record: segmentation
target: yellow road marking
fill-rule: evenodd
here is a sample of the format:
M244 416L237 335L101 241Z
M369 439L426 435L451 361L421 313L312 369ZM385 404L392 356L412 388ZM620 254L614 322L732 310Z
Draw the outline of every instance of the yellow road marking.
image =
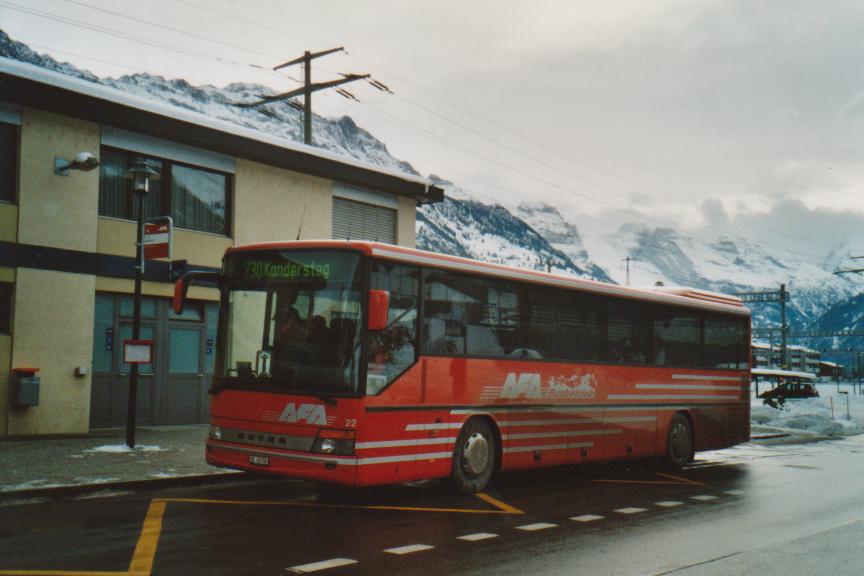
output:
M522 512L503 504L497 510L452 508L420 507L413 507L382 505L362 505L330 504L313 502L285 501L225 500L186 498L171 498L163 500L166 502L229 505L267 506L313 507L343 509L383 510L400 511L459 513L474 514L514 514Z
M502 510L512 514L525 514L525 512L518 509L514 507L502 502L484 493L477 493L476 496L481 499L494 506Z
M484 493L478 493L477 497L494 506L494 510L480 509L390 506L386 505L350 505L292 501L219 500L194 498L175 498L155 499L151 501L129 568L128 572L98 571L40 570L0 570L0 576L150 576L155 558L158 543L161 533L164 514L168 503L185 503L231 505L264 506L320 507L327 508L451 513L476 514L524 514L524 512Z
M129 576L150 576L152 569L159 538L161 534L163 518L167 503L164 499L153 499L150 504L129 568Z
M672 475L664 473L656 472L654 473L658 476L668 478L678 481L682 483L701 486L706 486L705 483L692 480L685 478Z

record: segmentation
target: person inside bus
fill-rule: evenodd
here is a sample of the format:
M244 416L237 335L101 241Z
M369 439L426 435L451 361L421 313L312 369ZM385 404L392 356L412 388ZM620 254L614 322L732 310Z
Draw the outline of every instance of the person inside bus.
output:
M306 341L307 334L299 313L294 307L286 307L281 310L276 319L276 331L274 345L277 350L283 349L287 346L303 346Z
M319 365L326 365L328 352L332 352L331 333L327 326L326 319L320 315L315 315L310 320L308 333L306 337L306 345L309 352L310 364Z

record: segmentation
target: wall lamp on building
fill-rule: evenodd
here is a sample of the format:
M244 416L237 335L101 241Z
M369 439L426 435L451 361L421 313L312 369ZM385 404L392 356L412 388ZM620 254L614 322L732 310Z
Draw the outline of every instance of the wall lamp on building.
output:
M99 166L99 160L92 154L88 152L82 152L76 155L74 159L70 161L60 157L55 157L54 166L54 173L63 176L68 176L70 170L90 171Z

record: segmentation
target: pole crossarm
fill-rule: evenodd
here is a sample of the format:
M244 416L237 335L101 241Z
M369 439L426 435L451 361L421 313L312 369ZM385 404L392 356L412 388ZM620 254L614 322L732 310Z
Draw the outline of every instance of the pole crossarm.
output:
M314 53L309 53L308 60L311 60L337 52L344 51L344 47L340 47L336 48L330 49ZM288 62L278 65L273 68L274 71L287 67L306 62L308 57L304 55Z
M854 273L860 273L864 272L864 268L857 268L855 269L839 269L833 272L833 274L838 275Z
M281 100L289 99L305 93L307 88L301 87L290 91L271 96L262 96L259 101L247 103L239 103L233 104L237 107L246 108L251 108ZM355 74L348 74L342 79L327 82L315 83L310 86L312 92L318 91L334 87L354 81L369 78L370 74L361 75Z
M736 293L734 295L740 298L742 302L746 303L767 302L786 302L790 301L790 292L783 290L779 291L770 291L748 292Z

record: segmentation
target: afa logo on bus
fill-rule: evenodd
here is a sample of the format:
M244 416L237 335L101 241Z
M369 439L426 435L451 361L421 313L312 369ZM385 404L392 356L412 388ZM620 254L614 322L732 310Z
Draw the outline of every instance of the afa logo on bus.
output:
M507 375L498 395L499 399L592 399L596 397L597 381L593 374L550 376L544 387L540 373L511 373ZM499 387L491 387L495 390ZM484 396L488 394L485 390Z
M291 423L297 423L302 421L310 425L327 425L328 423L325 407L320 404L309 404L305 403L298 406L293 402L289 402L284 409L279 417L279 421Z

